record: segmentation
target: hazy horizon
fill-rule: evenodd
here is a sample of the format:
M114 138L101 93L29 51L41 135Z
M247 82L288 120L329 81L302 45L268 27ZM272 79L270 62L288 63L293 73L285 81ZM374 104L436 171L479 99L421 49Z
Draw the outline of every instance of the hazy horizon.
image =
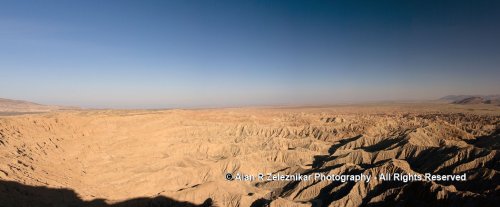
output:
M316 1L312 2L290 1L253 1L249 2L211 1L91 1L78 2L58 1L10 1L2 4L0 14L0 98L23 100L44 104L74 106L93 108L159 108L326 104L405 100L432 100L448 95L492 95L500 93L500 2L490 1L381 1Z

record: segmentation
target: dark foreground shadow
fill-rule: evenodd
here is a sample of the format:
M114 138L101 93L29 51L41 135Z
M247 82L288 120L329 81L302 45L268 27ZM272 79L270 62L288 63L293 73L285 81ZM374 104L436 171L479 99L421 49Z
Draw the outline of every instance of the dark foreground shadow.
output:
M88 207L167 207L208 207L215 206L211 198L206 199L203 204L198 205L188 202L178 201L164 196L135 198L117 203L111 204L107 204L104 199L98 199L87 201L82 200L73 190L64 188L54 188L40 187L25 185L16 182L0 180L0 207Z

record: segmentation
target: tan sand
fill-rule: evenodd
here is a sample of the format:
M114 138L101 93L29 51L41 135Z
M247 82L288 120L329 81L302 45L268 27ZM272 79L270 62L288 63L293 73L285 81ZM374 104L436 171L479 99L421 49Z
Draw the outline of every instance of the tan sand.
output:
M381 104L320 107L252 108L184 110L133 110L63 111L0 117L0 200L7 202L21 202L22 206L49 206L55 203L78 206L123 204L135 198L145 198L145 205L152 206L151 202L183 206L207 204L222 206L255 206L269 204L273 206L356 206L386 202L425 202L450 205L474 201L492 202L499 189L499 135L500 107L487 105L411 104ZM297 181L226 181L225 173L261 174L272 173L313 175L318 172L329 174L373 174L401 172L411 174L468 174L468 182L385 182L373 179L369 182ZM60 199L68 195L72 200Z

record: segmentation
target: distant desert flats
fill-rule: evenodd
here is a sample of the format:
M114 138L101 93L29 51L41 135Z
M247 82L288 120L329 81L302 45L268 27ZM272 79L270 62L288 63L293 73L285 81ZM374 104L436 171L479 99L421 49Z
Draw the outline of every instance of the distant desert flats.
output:
M63 106L45 105L36 103L22 100L16 100L10 99L0 98L0 113L4 114L9 113L29 113L46 112L60 110L77 110L82 108L76 107ZM436 100L440 102L465 105L476 104L486 104L500 106L500 95L449 95Z
M20 100L14 100L10 99L0 98L0 112L3 113L11 113L15 112L20 113L41 112L45 112L57 110L80 109L77 107L68 107L58 106L44 105L36 103Z

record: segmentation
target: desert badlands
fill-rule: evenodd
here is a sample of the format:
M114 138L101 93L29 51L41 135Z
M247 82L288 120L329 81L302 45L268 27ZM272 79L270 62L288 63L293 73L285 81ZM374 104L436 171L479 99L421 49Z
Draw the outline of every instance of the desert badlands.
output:
M499 201L500 179L499 175L500 107L491 105L464 105L440 103L382 104L344 105L325 107L305 107L162 110L59 110L35 114L12 114L0 116L0 206L264 206L478 206L494 206Z

